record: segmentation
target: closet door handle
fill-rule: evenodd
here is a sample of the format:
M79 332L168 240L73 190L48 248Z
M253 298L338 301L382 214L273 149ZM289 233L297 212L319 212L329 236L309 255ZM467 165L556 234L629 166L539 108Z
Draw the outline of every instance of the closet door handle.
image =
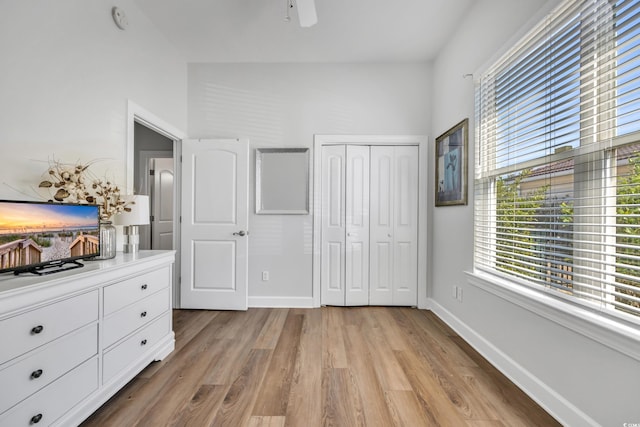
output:
M38 325L38 326L32 328L31 330L31 334L40 334L43 330L44 329L42 325Z
M38 414L34 416L30 419L30 424L36 424L40 422L43 416L40 412L39 414Z
M241 231L235 232L234 231L233 235L241 236L242 237L246 235L247 233L243 230L239 230Z
M32 379L36 379L40 377L43 373L43 370L39 369L37 370L36 370L31 373L31 377Z

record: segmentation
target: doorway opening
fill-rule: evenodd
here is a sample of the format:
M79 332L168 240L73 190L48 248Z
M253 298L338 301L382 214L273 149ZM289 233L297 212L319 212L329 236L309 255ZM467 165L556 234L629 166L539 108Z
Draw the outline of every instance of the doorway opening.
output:
M180 239L180 169L181 141L186 137L183 132L131 101L128 101L128 118L126 156L127 162L126 189L128 194L142 194L149 195L151 200L150 211L152 218L151 225L140 227L140 249L155 249L176 250L173 272L173 308L180 308L180 274L181 260L179 243Z
M135 121L134 126L134 190L136 194L148 195L150 199L150 212L151 216L149 225L140 226L140 249L150 249L171 250L175 249L173 240L174 182L174 154L173 149L174 141L163 135Z

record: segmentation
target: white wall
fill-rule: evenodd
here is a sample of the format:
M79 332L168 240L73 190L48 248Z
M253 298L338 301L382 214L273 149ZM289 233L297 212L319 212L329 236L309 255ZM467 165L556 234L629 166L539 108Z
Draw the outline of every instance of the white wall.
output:
M106 159L91 168L99 175L104 174L125 186L125 153L128 99L178 128L186 129L186 61L161 36L131 0L121 0L117 3L127 14L130 24L128 31L121 31L114 24L111 17L113 2L105 0L25 1L20 0L3 0L0 4L1 23L0 28L0 141L2 149L2 167L0 171L0 198L36 198L30 186L37 185L51 157L67 162Z
M462 78L463 74L472 73L480 68L516 34L532 24L531 20L541 8L549 10L557 0L545 5L543 0L479 0L459 27L459 31L443 50L433 65L433 83L432 126L435 137L467 116L470 120L470 197L468 206L433 208L432 244L438 249L433 250L431 296L433 309L453 326L469 341L566 425L587 425L591 423L613 426L640 422L640 410L637 403L640 363L636 360L468 283L464 271L472 271L473 241L473 199L474 89L472 78ZM454 284L463 287L463 303L451 297Z
M251 150L250 201L254 201L254 175L255 147L312 147L314 134L427 134L429 130L430 67L425 64L402 65L314 64L189 64L188 133L193 138L218 137L249 137ZM249 288L250 304L283 301L282 296L292 305L312 304L312 215L256 215L252 204L249 222ZM270 281L262 282L262 271L270 271Z

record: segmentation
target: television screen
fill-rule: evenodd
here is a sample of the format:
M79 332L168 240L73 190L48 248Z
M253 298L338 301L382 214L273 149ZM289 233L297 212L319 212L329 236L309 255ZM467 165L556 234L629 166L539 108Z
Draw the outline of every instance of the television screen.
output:
M99 227L99 207L95 205L67 204L40 202L6 201L0 200L0 272L13 271L17 272L26 271L36 272L50 266L57 266L74 261L79 266L76 260L94 257L100 254Z

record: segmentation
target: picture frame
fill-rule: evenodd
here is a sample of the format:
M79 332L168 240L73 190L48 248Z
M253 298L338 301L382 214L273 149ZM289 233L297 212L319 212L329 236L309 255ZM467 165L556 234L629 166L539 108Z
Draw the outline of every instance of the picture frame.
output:
M468 179L468 118L466 118L436 138L435 143L435 175L436 179L435 184L435 206L467 205Z
M309 206L309 148L257 148L256 152L255 197L256 205L255 209L256 213L261 215L270 214L300 214L305 215L310 213Z

